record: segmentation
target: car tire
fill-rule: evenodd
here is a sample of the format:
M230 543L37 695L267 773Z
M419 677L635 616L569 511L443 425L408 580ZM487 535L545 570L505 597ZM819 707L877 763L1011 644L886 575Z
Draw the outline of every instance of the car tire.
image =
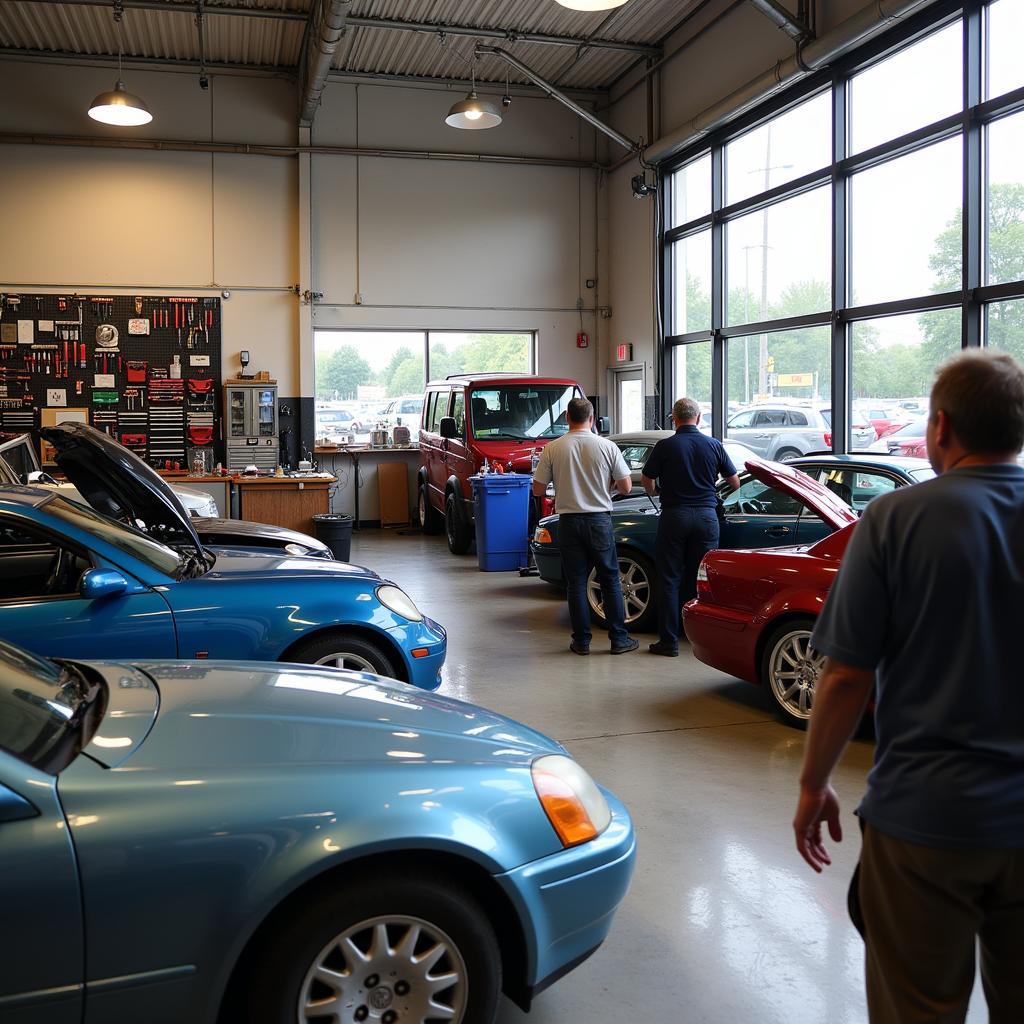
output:
M815 621L811 616L789 619L772 631L765 644L762 656L761 678L783 720L787 723L801 729L806 728L813 708L814 688L825 657L812 651L809 644Z
M445 529L449 550L454 554L460 555L468 553L474 539L474 533L469 524L465 522L459 513L456 496L452 491L446 496L445 509Z
M395 678L395 667L390 656L378 645L359 637L350 636L339 631L310 639L299 644L290 651L286 660L305 664L341 668L351 671L365 672Z
M655 572L653 564L644 554L627 548L617 550L626 616L626 628L631 631L643 632L652 630L656 627ZM587 581L587 596L592 618L601 628L607 628L607 620L603 613L599 584L596 577L596 570L592 570Z
M418 487L417 508L417 514L418 524L422 533L428 535L434 535L440 532L444 525L443 518L430 503L425 482L421 480Z
M788 447L779 450L774 457L775 461L784 462L790 461L801 456L801 452L797 449Z
M375 872L335 885L320 887L313 898L304 899L283 915L253 952L242 985L247 1024L290 1024L349 1018L348 1006L356 1021L390 1019L414 1022L444 1019L456 1024L493 1024L497 1015L502 984L502 958L492 925L470 892L426 873L410 876ZM443 975L453 978L450 987L436 990L436 980Z

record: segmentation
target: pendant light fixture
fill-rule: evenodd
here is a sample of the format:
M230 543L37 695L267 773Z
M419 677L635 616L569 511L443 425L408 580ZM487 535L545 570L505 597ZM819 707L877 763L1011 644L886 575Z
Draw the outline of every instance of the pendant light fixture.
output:
M122 78L123 40L123 0L114 0L114 18L118 32L118 76L113 90L101 93L91 103L88 112L89 116L99 122L115 126L140 126L152 121L153 117L146 103L139 97L127 91Z
M475 90L475 63L472 70L471 90L465 99L454 104L450 109L444 123L452 127L462 129L485 129L498 126L502 121L502 116L495 104L479 98Z
M564 7L578 11L587 11L589 12L607 10L622 6L629 0L556 0L557 3Z

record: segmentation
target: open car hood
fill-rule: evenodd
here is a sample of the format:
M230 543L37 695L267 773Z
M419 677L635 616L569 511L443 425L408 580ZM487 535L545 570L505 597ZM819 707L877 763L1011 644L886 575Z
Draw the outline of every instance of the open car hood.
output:
M795 498L821 517L830 526L836 530L858 521L857 514L835 494L807 474L793 467L784 464L750 457L746 462L746 469L758 480Z
M184 507L166 482L137 456L104 433L84 423L70 422L40 429L40 435L54 447L56 463L92 508L109 518L127 522L163 543L192 548L199 557L203 557L202 544Z

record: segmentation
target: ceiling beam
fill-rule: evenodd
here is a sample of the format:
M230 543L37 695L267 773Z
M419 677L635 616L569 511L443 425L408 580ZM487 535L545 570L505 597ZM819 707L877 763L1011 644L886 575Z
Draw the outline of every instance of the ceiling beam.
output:
M355 16L347 18L349 26L377 30L403 31L472 38L502 39L508 42L522 42L566 47L606 49L652 56L660 56L660 46L588 37L567 36L465 25L423 22ZM311 14L300 10L204 3L204 14L211 16L230 16L270 19L306 23ZM124 9L187 14L194 17L198 5L181 0L124 0ZM89 6L110 7L110 0L27 0L27 2L60 6Z
M330 72L334 54L346 31L346 23L353 0L316 0L310 12L300 63L300 78L302 94L300 102L300 127L312 126Z

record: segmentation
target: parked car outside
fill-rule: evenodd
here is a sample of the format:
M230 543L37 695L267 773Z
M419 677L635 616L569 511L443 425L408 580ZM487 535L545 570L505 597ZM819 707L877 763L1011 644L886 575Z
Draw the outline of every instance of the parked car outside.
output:
M642 470L656 444L661 440L675 435L673 430L646 430L612 435L608 438L619 447L631 472L631 478L634 491L642 491ZM756 457L756 453L747 446L727 438L723 443L727 453L735 466L740 467L744 464L747 458Z
M365 433L361 420L351 409L340 408L318 408L315 412L315 433L317 438L326 438L331 441L340 437Z
M830 407L778 403L766 404L748 407L730 416L726 426L726 436L751 448L760 456L769 460L786 461L832 447L832 421ZM851 446L853 450L886 451L885 446L879 444L875 430L864 417L854 413L851 419Z
M422 395L416 394L409 394L400 396L388 404L379 418L390 430L398 425L407 426L414 435L420 422L424 399Z
M720 487L720 548L729 549L812 543L828 535L834 527L790 492L769 485L746 469L740 472L741 488L730 493L724 483ZM657 499L629 497L615 503L612 519L628 627L636 632L653 628L656 619L655 576L656 535L660 506ZM870 500L893 489L933 477L935 471L923 460L864 454L855 456L810 456L787 463L813 479L858 514ZM541 579L559 586L564 585L558 542L558 515L541 519L534 532L531 548ZM588 598L592 615L599 624L605 624L600 586L593 572L588 580Z
M299 666L146 660L130 662L47 661L0 642L0 899L8 941L0 965L0 1001L17 1020L188 1022L440 1021L493 1024L502 990L525 1010L538 993L593 952L605 938L634 871L635 839L628 812L553 740L501 715L374 676Z
M99 476L90 481L84 468L77 481L95 508L69 501L46 488L0 486L0 635L44 656L94 658L219 658L237 661L286 661L333 665L395 677L429 690L438 687L446 650L446 631L424 615L398 586L363 567L322 559L203 546L191 520L166 484L154 473L148 489L122 490L119 481ZM146 534L93 510L107 505L132 510L146 521ZM85 425L66 424L46 430L60 431ZM88 462L88 449L80 447L77 454Z
M878 437L883 437L898 429L912 418L911 414L897 405L889 405L866 403L859 402L854 405L854 412L867 419L874 428Z
M417 485L418 522L422 531L429 534L445 530L449 549L456 554L466 553L474 541L474 508L470 477L479 472L485 460L491 465L499 464L504 471L531 474L534 458L549 441L567 432L566 409L571 398L584 396L579 384L569 379L512 374L456 375L427 384L419 433L421 461Z
M885 437L885 442L890 452L900 455L927 458L926 434L928 419L928 415L917 415L894 431Z
M697 596L683 608L685 631L697 659L718 670L766 688L785 722L805 727L813 708L814 690L824 659L809 646L814 624L837 573L858 516L821 483L789 465L751 462L749 468L756 478L806 504L836 532L814 544L798 544L775 549L712 551L705 556L698 571Z
M37 470L14 470L5 459L10 456L20 468L31 466L34 452L29 435L18 438L18 443L0 454L0 484L30 484L51 489L70 500L89 504L101 513L146 531L146 520L137 512L147 504L147 481L159 476L137 456L104 433L84 424L76 424L71 433L63 427L53 428L56 441L55 457L59 467L70 474L71 482L58 482L48 475ZM230 547L331 559L333 555L329 547L321 541L304 533L273 525L216 517L217 507L211 495L168 484L169 489L181 500L183 490L207 500L212 507L213 516L192 517L193 526L203 543L211 546ZM127 505L113 505L105 490L97 490L94 485L98 480L115 481L120 494L130 498ZM65 459L61 451L70 435L88 448L88 454L82 459ZM84 495L73 482L83 461L90 467L89 478L83 483Z

